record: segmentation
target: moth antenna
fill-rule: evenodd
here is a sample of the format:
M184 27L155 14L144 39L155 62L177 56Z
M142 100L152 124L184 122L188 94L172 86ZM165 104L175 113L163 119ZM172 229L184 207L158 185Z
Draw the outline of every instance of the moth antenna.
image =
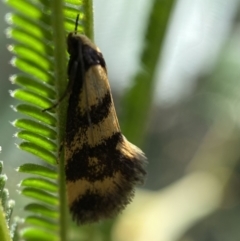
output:
M79 14L77 14L77 16L75 24L75 33L77 33L77 30L79 18Z

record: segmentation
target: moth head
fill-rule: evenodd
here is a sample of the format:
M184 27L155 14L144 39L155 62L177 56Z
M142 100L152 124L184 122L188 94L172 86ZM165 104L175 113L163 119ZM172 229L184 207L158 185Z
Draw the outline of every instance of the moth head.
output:
M78 13L75 24L75 28L74 31L69 33L67 39L68 52L71 56L72 55L76 52L77 49L81 48L82 45L87 45L98 52L101 52L99 48L86 36L77 32L78 22L79 18L79 14Z
M76 32L72 32L68 34L67 39L67 49L69 54L71 55L75 54L73 53L77 51L75 50L79 48L78 47L82 44L81 41L79 41L76 34L74 33Z
M73 56L77 49L81 48L82 45L87 45L98 52L101 52L99 48L86 36L82 34L78 33L74 31L75 32L70 32L68 35L67 39L68 53Z

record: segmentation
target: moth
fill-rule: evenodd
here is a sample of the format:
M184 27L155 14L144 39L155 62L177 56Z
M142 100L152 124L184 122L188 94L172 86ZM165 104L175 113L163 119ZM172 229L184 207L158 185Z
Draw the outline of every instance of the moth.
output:
M68 71L68 85L67 89L69 93L65 139L64 141L65 159L65 168L68 203L73 219L80 224L92 223L107 218L113 217L121 211L132 200L134 193L134 188L136 184L142 184L146 173L145 169L146 158L144 154L141 150L126 139L121 132L108 80L106 64L102 54L98 47L94 44L85 36L77 33L78 17L77 17L74 31L68 34L67 39L67 44L69 56Z

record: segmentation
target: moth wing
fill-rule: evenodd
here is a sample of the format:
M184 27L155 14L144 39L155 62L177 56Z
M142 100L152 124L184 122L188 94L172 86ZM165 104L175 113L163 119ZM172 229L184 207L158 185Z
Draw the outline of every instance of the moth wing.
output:
M66 173L69 207L74 219L79 223L88 223L115 216L118 213L130 202L134 194L134 188L135 184L142 183L145 173L143 166L146 159L141 150L129 142L121 133L115 109L107 76L106 69L100 65L97 64L92 66L84 73L82 87L78 97L78 105L76 109L77 113L73 112L71 117L74 119L78 118L78 127L71 142L66 142L66 164L65 169Z

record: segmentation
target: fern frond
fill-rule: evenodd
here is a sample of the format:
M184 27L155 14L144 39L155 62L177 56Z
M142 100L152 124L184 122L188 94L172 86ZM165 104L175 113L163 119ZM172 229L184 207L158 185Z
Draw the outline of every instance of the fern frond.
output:
M4 174L2 174L3 164L2 160L1 162L0 160L0 240L5 241L9 241L15 238L15 227L16 229L18 223L18 219L16 219L10 224L12 214L15 203L13 200L9 199L9 194L8 190L4 188L7 180L7 176Z
M143 49L140 58L140 70L135 75L133 79L133 86L126 94L123 99L123 105L122 109L124 110L122 121L122 129L126 136L135 144L140 145L143 139L143 135L146 123L150 107L152 103L154 93L155 81L156 83L155 76L158 61L160 57L166 32L171 15L175 0L166 0L162 1L154 0L152 6L149 16L145 34L143 41Z
M91 1L67 0L64 3L60 0L51 1L41 0L26 0L22 1L10 0L4 1L13 8L15 12L7 15L7 19L10 26L7 32L8 37L12 38L15 42L8 48L15 56L11 62L16 67L22 72L9 78L12 83L19 86L21 88L11 91L11 95L22 102L13 108L14 110L26 116L27 117L16 120L11 124L21 130L15 135L24 141L17 146L23 150L28 152L41 159L44 162L38 164L26 163L18 168L19 172L30 174L30 177L23 179L20 184L22 188L21 194L35 200L25 206L25 210L30 213L25 220L26 228L20 231L20 236L26 240L68 240L67 235L67 214L65 186L64 167L63 152L59 160L57 152L64 137L66 114L66 103L61 103L57 111L44 112L42 110L54 105L65 90L67 83L66 64L67 60L66 51L66 38L64 28L68 31L73 31L76 17L80 10L80 25L79 30L87 34L92 38L92 14L89 21L89 15L92 9Z
M11 0L6 2L16 10L15 14L8 15L8 19L11 26L7 32L8 36L16 41L9 49L15 56L11 63L23 72L10 78L11 82L21 87L11 92L12 97L24 102L14 107L14 110L25 115L31 119L19 119L13 122L14 126L21 130L15 135L24 140L18 147L23 150L33 154L38 157L46 163L39 167L35 165L25 164L17 169L21 172L27 173L36 176L24 179L20 184L22 188L21 194L31 198L44 206L53 209L57 214L58 208L58 192L56 188L47 188L43 191L47 183L57 186L56 156L55 152L57 148L55 141L57 134L54 128L57 124L56 119L51 113L43 113L42 109L49 107L56 96L55 92L52 87L54 83L53 64L53 55L52 34L50 22L50 16L43 13L41 9L50 7L37 1L17 1ZM20 236L27 240L58 240L58 217L47 217L43 218L44 213L38 212L33 212L26 218L25 223L27 227L20 232ZM48 174L48 169L51 170L52 176ZM28 220L36 220L34 222ZM49 178L53 179L50 182Z

